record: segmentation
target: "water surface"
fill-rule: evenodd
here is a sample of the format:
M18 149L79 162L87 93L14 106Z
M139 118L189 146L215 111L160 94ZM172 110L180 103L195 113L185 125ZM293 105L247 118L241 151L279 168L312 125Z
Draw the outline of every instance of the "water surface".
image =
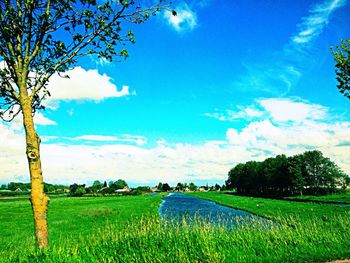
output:
M243 224L251 224L256 223L271 224L271 221L242 210L232 208L220 205L214 202L191 196L180 193L170 193L169 195L163 198L163 201L159 208L159 213L162 219L165 220L175 221L181 223L184 218L187 223L199 220L212 224L219 225L224 225L230 228Z

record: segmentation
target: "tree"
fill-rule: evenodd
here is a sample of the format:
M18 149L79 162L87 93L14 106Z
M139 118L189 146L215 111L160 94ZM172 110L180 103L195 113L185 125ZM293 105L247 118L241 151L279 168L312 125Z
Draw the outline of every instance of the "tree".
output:
M114 182L112 181L109 182L110 193L112 193L119 189L123 189L124 187L128 186L126 182L124 180L120 179Z
M304 176L305 172L302 172L306 169L303 169L303 159L302 155L295 155L291 157L288 157L288 176L290 181L291 193L294 194L296 193L301 195L302 197L305 184Z
M160 182L159 182L157 187L158 191L162 191L163 187L163 184Z
M70 194L70 195L75 197L79 197L86 193L85 186L85 184L79 185L75 183L69 186Z
M162 187L162 191L166 192L170 190L171 188L168 183L164 183Z
M341 39L341 44L336 46L336 49L331 48L331 51L334 57L334 59L336 63L335 68L336 66L336 74L338 83L337 87L342 94L346 97L350 99L350 39L343 39L342 41Z
M220 191L221 190L221 186L219 184L215 184L214 188L216 191Z
M95 193L103 187L103 185L99 180L95 180L93 183L92 187L91 187L93 192L95 192Z
M184 185L180 182L176 184L178 185L174 188L178 191L183 191L184 187Z
M117 189L123 189L123 188L128 186L126 182L127 181L121 180L123 179L119 179L115 182L116 188Z
M47 86L51 77L55 74L70 78L63 73L75 66L79 58L88 55L93 55L111 62L115 57L124 58L128 57L128 53L124 47L127 42L135 43L133 31L124 31L121 23L142 23L155 14L162 8L167 8L163 0L150 6L141 7L133 1L107 0L102 1L90 0L62 0L58 1L48 0L2 0L0 4L0 60L4 61L0 69L0 117L7 122L13 120L18 114L22 113L26 142L26 152L29 168L31 184L31 202L34 219L35 234L39 248L48 247L47 209L49 198L44 194L42 170L40 155L40 138L36 131L33 120L35 112L44 108L42 101L50 95Z
M196 191L197 189L197 187L192 181L189 185L189 190L192 191Z

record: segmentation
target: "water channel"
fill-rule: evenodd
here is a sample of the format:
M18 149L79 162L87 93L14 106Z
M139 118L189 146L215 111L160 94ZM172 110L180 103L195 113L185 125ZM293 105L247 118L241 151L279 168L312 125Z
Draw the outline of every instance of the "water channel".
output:
M214 202L180 193L170 193L169 195L163 198L163 201L159 208L159 214L163 220L174 221L180 223L185 220L187 224L197 220L204 221L211 224L225 226L229 228L233 228L242 225L257 223L264 225L271 225L271 221L261 217L252 214L248 212L220 205Z

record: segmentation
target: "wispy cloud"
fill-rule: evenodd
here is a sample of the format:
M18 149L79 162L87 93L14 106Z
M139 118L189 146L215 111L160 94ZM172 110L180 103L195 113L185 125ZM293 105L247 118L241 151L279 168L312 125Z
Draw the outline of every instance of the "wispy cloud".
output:
M303 44L308 43L316 38L322 32L324 28L328 23L330 17L333 12L337 9L345 5L347 0L330 0L332 1L327 1L321 4L314 7L309 11L310 15L301 19L304 21L298 25L299 30L297 34L291 38L294 44Z
M94 135L83 135L76 137L70 138L66 138L66 139L74 141L78 141L82 142L86 141L95 142L115 142L130 143L135 144L141 146L146 144L147 143L147 139L145 137L141 136L125 134L122 135L117 137L117 136Z
M34 123L38 125L41 125L45 126L50 125L56 125L58 124L54 121L44 116L42 113L38 112L34 115Z
M255 120L268 119L274 122L301 122L325 120L328 118L328 108L324 106L306 101L296 97L292 98L265 98L257 99L254 104L246 106L240 105L236 107L236 110L227 109L227 110L216 111L212 113L204 113L205 116L214 118L220 121L235 121L239 120L250 121Z
M168 24L172 27L178 32L185 32L190 31L197 27L197 14L184 2L182 2L174 8L176 11L176 15L174 15L169 11L165 11L164 13L164 17Z
M251 120L255 118L260 117L265 113L255 107L256 106L251 105L252 106L245 107L241 106L237 106L237 111L231 110L218 110L214 112L210 113L205 113L204 116L210 117L216 119L220 121L227 121L231 122L236 121L240 119Z
M246 74L242 75L238 80L233 83L234 87L246 91L259 91L280 96L284 96L288 94L292 88L296 86L302 76L304 69L309 67L312 60L309 55L311 44L321 34L328 23L331 16L336 10L346 4L346 0L327 0L320 4L314 6L309 10L309 14L301 19L302 22L297 26L298 30L295 34L291 36L290 41L279 51L269 54L268 58L259 63L253 63L245 64Z
M196 5L201 8L203 8L207 7L213 3L215 1L213 0L198 0L197 2L196 0Z

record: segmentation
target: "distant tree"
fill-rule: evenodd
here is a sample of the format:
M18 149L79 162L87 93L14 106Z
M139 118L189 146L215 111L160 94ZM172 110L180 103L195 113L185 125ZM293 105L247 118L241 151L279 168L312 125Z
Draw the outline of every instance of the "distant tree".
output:
M289 157L288 160L288 175L290 183L291 193L292 194L298 194L302 196L303 194L304 189L305 185L305 170L302 155L294 155L296 156Z
M217 191L221 190L221 186L219 184L215 184L214 189Z
M281 155L277 155L274 159L275 164L274 165L274 174L272 178L275 188L277 188L277 192L282 195L289 194L288 189L290 187L291 181L290 183L290 178L288 172L288 161L287 157L283 154Z
M69 186L70 195L72 195L73 196L78 188L78 184L75 183Z
M77 196L83 196L86 192L85 187L83 186L79 186L76 191L74 195L75 196L79 197Z
M239 163L233 168L229 171L228 175L228 179L226 182L226 187L228 190L232 190L235 189L239 192L242 192L243 190L243 185L242 183L244 175L243 170L245 165L241 163Z
M120 179L119 178L116 182L110 181L109 184L110 192L113 192L119 189L122 189L127 186L127 184L124 180Z
M322 184L322 176L324 173L325 165L324 158L322 154L322 152L315 150L313 151L308 151L303 154L304 163L306 171L306 179L305 177L306 185L316 193L318 193Z
M123 189L123 188L128 186L126 182L127 181L121 180L123 179L118 179L115 183L117 189Z
M7 190L7 185L6 184L2 184L1 187L1 189L5 190L6 188Z
M179 182L176 187L175 189L178 191L183 191L184 187L184 185L180 182Z
M333 192L337 192L339 188L345 188L347 177L343 171L333 162L328 158L324 157L321 152L316 151L308 151L302 154L296 155L288 158L284 155L279 155L273 158L268 158L262 162L249 161L244 164L238 164L229 171L226 185L228 189L236 189L238 194L247 195L267 195L271 196L302 195L306 190L308 194L324 194Z
M168 183L164 183L162 186L162 191L168 192L167 191L171 190L171 188Z
M350 99L350 39L342 39L340 45L337 45L335 49L331 48L331 51L334 57L334 59L336 63L335 68L336 66L336 72L338 84L337 87L342 94L346 97Z
M103 185L99 180L95 180L92 185L91 188L92 192L96 192L95 193L103 187Z
M189 184L189 190L192 191L196 191L198 187L192 182Z
M349 186L350 184L350 176L345 174L344 172L345 184L345 186Z
M162 191L163 187L163 184L160 182L159 181L157 188L159 191Z
M10 182L9 184L8 182L7 189L12 191L16 190L16 186L14 182Z
M106 188L107 186L107 182L105 181L104 180L103 188Z
M79 185L75 183L69 186L70 194L72 196L77 197L81 196L86 193L85 186L85 184Z
M139 186L135 189L141 191L143 193L148 193L152 192L150 187L148 186Z
M54 185L48 185L47 190L48 193L51 193L55 191L56 189Z
M47 209L49 198L44 193L42 170L39 145L41 141L36 131L33 119L35 112L44 108L42 101L50 95L48 84L52 76L56 74L65 77L65 72L74 67L81 57L91 55L110 61L116 58L125 58L129 56L124 44L128 42L135 43L133 31L123 30L125 23L139 24L145 21L167 6L163 4L163 0L158 2L148 1L148 6L141 6L141 1L89 0L63 0L59 1L43 0L5 0L0 2L0 59L3 63L0 69L0 117L5 121L11 121L22 112L23 122L26 140L26 153L32 186L31 199L36 237L39 248L48 247Z

